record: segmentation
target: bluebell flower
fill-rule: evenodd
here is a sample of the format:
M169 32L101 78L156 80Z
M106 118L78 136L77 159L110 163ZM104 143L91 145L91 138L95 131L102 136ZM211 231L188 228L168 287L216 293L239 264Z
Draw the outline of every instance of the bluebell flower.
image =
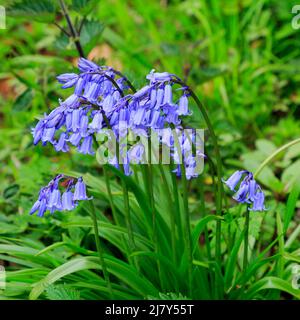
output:
M49 198L49 200L47 204L47 209L52 213L56 210L60 210L62 209L61 196L60 192L58 189L58 185L57 187L53 189L50 193Z
M72 192L67 190L62 195L62 210L70 211L74 209L76 206L76 205L73 198L73 194Z
M233 199L241 203L246 203L253 206L248 210L257 211L261 211L266 210L264 203L265 197L263 192L259 184L255 180L251 172L244 170L236 171L227 181L222 180L232 191L236 191L233 197ZM238 190L235 189L238 184L239 186ZM241 180L244 175L243 181Z
M86 186L84 182L83 181L82 177L79 177L76 184L75 185L75 189L73 199L74 201L83 200L89 200L93 198L89 198L86 193Z
M241 203L245 203L245 202L249 203L249 195L248 197L249 189L249 182L247 181L243 181L240 186L240 187L237 192L232 198Z
M264 194L261 190L257 192L253 200L253 207L248 210L255 211L265 211L266 209L264 204L265 198Z
M94 113L93 116L91 123L88 125L89 129L90 129L95 132L98 132L102 129L103 125L103 116L101 112L102 111L98 111Z
M224 183L229 187L231 191L235 191L235 188L238 183L239 183L242 176L246 171L242 170L244 171L237 171L227 180L223 180Z
M86 72L93 71L95 72L101 69L98 65L91 61L84 58L80 58L78 64L79 70L82 72Z
M167 72L158 73L153 69L146 77L146 79L150 80L151 83L160 82L166 82L171 80L173 75Z
M178 115L185 115L183 116L189 115L191 114L188 108L188 99L187 95L184 94L180 97L178 105L178 109L176 111Z
M41 138L42 142L54 142L55 128L56 127L52 127L50 128L45 128L43 131L42 136Z
M128 152L128 157L130 162L136 164L141 163L143 159L145 152L145 148L143 144L139 143L140 144L134 144L136 145L132 146Z
M52 214L56 211L69 211L74 209L77 205L77 200L89 200L92 198L88 198L86 194L86 187L83 181L82 177L78 178L76 184L74 184L74 179L68 180L66 188L62 195L59 186L59 181L65 177L62 175L58 175L50 181L48 185L40 190L38 200L35 202L30 211L30 214L33 214L38 211L38 216L42 218L47 210ZM74 193L73 193L72 189L75 189Z
M77 205L77 202L74 201L73 196L74 196L72 190L74 181L72 178L68 183L66 191L62 194L62 210L70 211L74 209Z
M68 140L72 145L77 146L78 146L82 138L80 132L76 132L78 133L73 133Z
M93 139L92 135L87 135L83 140L81 144L78 148L78 151L83 154L87 154L94 155L94 152L92 147Z
M59 83L63 84L62 88L69 88L73 86L77 83L78 79L79 78L77 74L73 73L64 73L66 74L62 74L58 76L57 75L57 79Z
M69 146L67 145L68 137L66 133L64 131L63 134L62 132L58 141L54 146L56 151L68 152L69 150Z

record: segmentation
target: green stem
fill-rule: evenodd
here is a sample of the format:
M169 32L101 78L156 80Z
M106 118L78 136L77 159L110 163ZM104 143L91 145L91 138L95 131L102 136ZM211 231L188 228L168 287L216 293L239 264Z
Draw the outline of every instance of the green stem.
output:
M183 161L180 162L182 162L180 166L181 168L181 176L182 182L183 196L185 224L185 233L187 249L188 259L188 280L189 294L191 298L192 296L192 268L193 264L192 251L192 243L191 238L190 223L189 208L188 203L187 186L187 182L186 178L185 167Z
M157 230L157 221L156 217L157 213L155 207L154 193L153 184L153 172L151 162L151 137L149 134L148 143L148 163L146 172L148 185L149 189L149 197L152 215L152 237L155 250L155 252L158 256L159 252L159 244ZM157 263L157 264L159 279L161 286L161 287L164 292L164 285L160 260L158 258Z
M186 87L186 89L195 102L203 117L206 123L211 136L214 147L215 154L216 158L217 184L217 192L216 207L217 215L222 215L222 198L223 194L222 177L222 161L219 147L217 137L214 130L205 107L204 106L191 88L186 85L183 81L178 79L173 81L179 84L184 87ZM216 225L216 261L219 265L221 271L221 220L217 220Z
M175 146L177 150L178 155L182 155L179 159L181 172L182 189L182 193L184 209L184 224L185 230L184 235L186 248L188 259L188 289L190 297L192 297L192 278L193 262L192 245L190 225L189 207L188 200L188 191L184 159L178 137L176 131L172 125L174 133L174 140Z
M263 169L266 166L279 154L290 147L298 143L300 143L300 138L298 138L284 145L271 154L269 157L267 157L254 173L254 178L258 178L257 177Z
M206 110L204 106L196 95L185 83L180 80L175 80L175 82L187 88L187 90L195 102L203 117L206 123L211 136L214 147L215 155L216 159L217 183L217 192L216 207L217 215L222 216L222 198L223 194L222 177L222 161L219 147L217 137L215 133ZM216 257L216 261L219 266L219 269L222 270L221 267L221 220L217 220L216 225L216 248L215 253ZM219 287L217 291L218 291L220 295L222 290L223 292L223 288Z
M171 178L172 180L174 204L175 207L176 223L178 227L178 238L181 239L183 238L183 234L181 226L181 220L180 207L178 193L178 189L176 175L172 172L170 172Z
M106 187L108 195L110 205L112 212L113 218L115 222L118 226L120 226L120 222L118 216L113 200L110 183L110 181L107 168L104 166L103 165L103 170L105 179Z
M222 178L222 162L220 152L216 135L205 108L193 91L190 89L188 89L191 96L194 100L203 116L206 123L212 139L214 147L216 158L217 183L217 199L216 207L217 215L222 215L222 197L223 193ZM221 269L221 220L217 220L216 225L216 260Z
M98 225L97 218L95 212L95 207L93 201L90 201L91 213L91 217L93 222L94 234L95 238L96 246L98 253L100 261L100 265L101 264L104 277L107 286L111 297L112 300L113 298L113 293L111 284L108 271L107 270L106 264L104 259L102 247L100 241Z
M245 272L247 268L248 260L248 255L249 237L249 228L250 218L249 209L248 206L245 215L245 223L244 240L244 247L243 264L243 271Z
M85 57L84 52L80 43L79 35L76 29L73 25L71 20L66 6L63 0L59 0L60 5L63 13L67 22L70 32L70 36L73 41L80 56L81 57Z
M122 180L123 195L123 199L125 208L125 215L126 225L128 230L129 240L129 245L132 251L133 249L134 251L135 245L133 230L131 219L130 209L129 200L129 192L125 181ZM121 171L124 173L124 170Z
M176 264L176 259L177 261L176 254L176 225L174 209L174 203L172 203L172 196L170 191L168 187L168 184L166 176L162 165L160 163L159 165L159 169L161 174L163 186L164 190L165 190L168 203L169 207L170 219L170 223L171 229L170 227L171 235L172 255L173 259L173 263Z
M123 178L122 180L123 198L125 209L125 215L126 225L128 230L129 242L130 249L133 250L135 249L135 245L133 229L131 221L130 209L129 200L129 192L126 183ZM119 150L120 152L120 146L118 141L116 141L116 153L117 161L120 167L120 171L124 174L124 169L123 164L120 163L120 155ZM107 125L108 129L112 129L108 120L104 112L103 113L103 118Z

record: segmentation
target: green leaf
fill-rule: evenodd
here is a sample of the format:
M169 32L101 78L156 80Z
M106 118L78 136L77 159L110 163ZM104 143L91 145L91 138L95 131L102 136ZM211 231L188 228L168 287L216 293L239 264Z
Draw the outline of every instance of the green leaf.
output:
M99 257L81 257L69 261L53 270L44 278L35 284L29 296L30 299L35 300L46 290L48 286L52 284L58 280L70 274L84 270L91 269L102 269L102 267L99 263ZM136 270L124 262L110 256L105 256L105 262L106 262L108 271L125 283L131 287L142 296L150 294L155 295L157 294L157 290L148 280L141 277L137 275Z
M282 174L282 181L285 185L285 189L290 190L290 189L293 185L299 181L300 177L300 159L299 159L286 168Z
M250 288L245 294L244 298L249 299L253 299L258 292L262 290L270 289L274 289L283 291L288 293L296 298L300 299L300 291L293 288L290 283L286 281L276 277L266 277L258 281L250 287Z
M53 22L55 17L56 7L55 2L50 0L41 0L37 1L27 0L23 0L18 2L14 3L7 9L8 15L14 16L18 16L27 18L28 20L32 19L37 21L46 23Z
M57 65L61 65L60 64L65 62L64 59L57 57L53 56L35 55L22 55L24 56L19 56L12 58L9 61L11 70L12 69L16 69L21 70L27 68L31 69L34 68L39 68L47 66L53 66L57 67Z
M225 275L225 280L224 280L226 288L229 289L231 288L231 284L233 283L234 279L234 270L235 270L238 259L238 253L241 245L244 238L244 231L242 231L238 239L235 243L230 253L228 261L226 266Z
M63 50L67 48L70 42L68 37L65 33L61 32L55 39L54 43L53 44L54 48L59 50Z
M72 4L71 9L83 15L86 15L96 7L99 2L98 0L72 0Z
M35 300L46 290L49 285L69 274L83 270L90 269L101 269L101 267L96 259L92 260L89 256L84 258L79 258L71 260L64 264L53 270L44 278L35 284L29 296L29 299Z
M262 152L265 156L269 156L271 154L276 150L276 146L271 141L263 139L258 139L255 143L258 150Z
M80 35L80 41L83 46L84 46L95 40L95 41L99 40L99 36L100 36L104 29L104 25L98 21L96 20L88 20L90 21L86 21L83 26Z
M176 294L178 293L168 292L170 293L159 293L157 297L151 296L147 296L146 299L149 300L189 300L188 298L180 293Z
M219 216L217 216L210 215L203 218L198 222L193 230L192 235L192 245L193 251L194 253L197 247L199 237L204 230L204 229L208 222L212 221L213 220L219 220L223 218Z
M300 195L300 184L298 183L299 184L295 184L290 193L287 201L286 210L284 218L284 231L286 232L293 217L295 213L296 204L298 199Z
M31 104L33 97L33 92L30 88L26 90L20 95L19 95L14 104L12 108L13 110L14 111L19 112L28 109Z
M17 184L14 184L6 188L3 192L3 197L6 199L8 199L12 197L18 193L20 188L21 187Z
M65 284L61 284L59 285L49 285L46 290L46 295L49 300L80 300L80 292L72 288L70 288L66 285Z

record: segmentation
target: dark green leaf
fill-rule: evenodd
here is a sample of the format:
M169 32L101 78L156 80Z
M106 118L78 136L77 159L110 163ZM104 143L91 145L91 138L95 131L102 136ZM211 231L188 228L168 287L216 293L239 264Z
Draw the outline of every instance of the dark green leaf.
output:
M67 35L61 32L56 38L54 42L54 44L53 44L55 49L62 50L66 49L69 44L69 39Z
M103 24L98 21L94 20L90 20L85 22L82 28L80 36L80 41L83 46L86 45L95 40L96 41L104 30L104 28Z
M32 89L28 88L30 89L25 90L21 95L19 95L15 102L13 106L13 111L17 111L17 112L26 110L30 105L32 101L33 97L33 94Z
M72 4L71 9L80 13L83 15L85 15L89 13L89 12L95 8L98 2L98 0L72 0Z
M6 199L10 198L17 194L20 188L21 187L17 184L14 184L6 188L3 192L3 197Z
M50 22L54 21L55 16L56 8L55 2L50 0L41 0L37 1L27 0L16 2L9 7L7 11L8 11L8 15L24 17L35 20L41 22Z

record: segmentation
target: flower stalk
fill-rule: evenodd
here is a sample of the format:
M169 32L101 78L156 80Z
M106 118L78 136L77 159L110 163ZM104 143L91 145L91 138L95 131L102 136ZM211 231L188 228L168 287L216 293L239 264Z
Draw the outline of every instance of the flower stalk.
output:
M91 208L90 214L93 222L94 234L95 238L96 246L98 253L105 281L110 294L111 299L113 299L113 293L109 275L106 264L104 258L102 247L100 241L98 224L96 215L95 211L95 207L93 201L90 201L90 210Z
M245 272L247 268L248 262L248 255L249 237L249 230L250 218L250 214L248 206L247 207L245 215L245 219L244 234L244 246L243 263L243 271Z
M59 0L60 6L67 22L70 32L70 34L68 34L74 42L75 45L80 57L85 57L85 55L79 39L79 35L76 29L73 25L68 12L66 4L65 4L64 0Z

